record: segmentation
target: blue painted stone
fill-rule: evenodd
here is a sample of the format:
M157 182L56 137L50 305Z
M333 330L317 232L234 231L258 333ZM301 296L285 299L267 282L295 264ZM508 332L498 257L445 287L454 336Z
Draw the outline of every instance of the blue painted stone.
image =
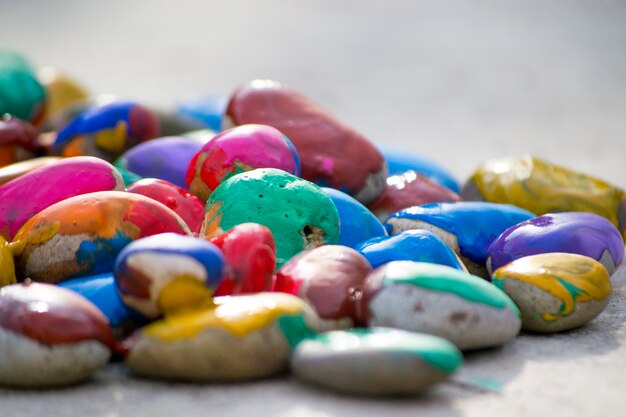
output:
M133 322L142 323L145 319L140 314L129 308L123 303L116 290L114 281L113 272L103 274L69 280L57 284L60 286L73 291L83 296L97 306L108 319L111 327L119 327Z
M379 147L388 165L389 176L401 174L408 171L414 171L418 173L429 177L438 183L448 188L457 193L461 190L458 181L445 168L425 157L410 153L403 149L381 146Z
M355 248L366 257L374 269L393 261L410 261L431 263L445 265L463 271L467 270L461 261L453 251L437 236L433 233L425 230L410 230L391 236L376 237L364 242Z
M475 263L484 265L488 255L488 247L498 236L511 226L535 217L532 213L512 205L481 202L458 202L454 203L432 203L403 210L392 215L385 222L385 226L391 235L412 229L423 229L432 230L431 225L441 230L434 231L462 256ZM456 239L456 242L450 241Z
M229 95L207 95L209 96L194 97L181 101L178 105L177 112L183 116L194 119L202 123L208 128L218 132L222 130L222 120L228 104Z
M200 304L210 298L223 279L224 273L224 258L218 247L207 241L197 238L170 233L164 233L137 240L125 247L117 258L114 272L117 289L124 303L149 318L155 318L167 312ZM162 304L164 296L175 300L174 305ZM173 290L169 289L168 285L177 281L179 285Z
M168 137L158 138L138 145L124 153L114 164L115 166L144 178L155 178L165 180L185 189L187 189L185 181L186 172L189 164L194 155L200 150L204 143L202 140L198 140L183 136Z
M354 248L360 243L375 237L387 236L387 232L382 224L371 211L355 199L347 194L332 188L322 187L322 189L331 199L337 208L340 220L340 235L339 244Z

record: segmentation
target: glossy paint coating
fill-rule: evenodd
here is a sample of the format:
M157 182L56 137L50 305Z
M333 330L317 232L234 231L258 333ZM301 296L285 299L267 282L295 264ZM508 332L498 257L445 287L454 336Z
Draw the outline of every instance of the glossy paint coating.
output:
M364 242L356 248L369 261L373 268L377 268L390 262L403 260L408 261L429 262L449 266L458 270L465 271L464 265L450 248L438 237L434 233L424 230L409 230L392 236L374 238Z
M278 267L303 250L327 244L337 243L339 239L339 217L335 206L330 198L316 185L280 170L271 168L263 168L235 175L221 184L211 195L207 203L201 236L211 239L238 224L250 222L262 224L271 230L276 243Z
M215 292L215 296L254 293L270 290L273 286L274 272L276 261L276 250L274 238L271 231L265 226L254 223L242 223L223 233L211 239L210 242L217 246L223 253L226 263L224 278Z
M535 217L532 213L518 207L506 204L497 204L481 202L459 202L455 203L435 203L406 209L394 214L384 224L392 234L396 231L411 226L411 222L416 222L415 227L420 228L434 226L456 237L461 256L467 257L471 261L484 264L488 255L487 250L490 244L503 232L509 227Z
M320 188L331 198L337 209L340 221L340 231L339 244L353 248L359 244L374 237L387 236L387 231L381 223L370 210L355 199L347 194L331 188L324 187Z
M624 243L619 232L612 223L605 218L591 213L578 212L548 214L531 219L511 227L502 233L489 247L490 266L493 271L519 258L532 255L551 252L563 252L588 256L600 262L607 251L615 268L622 263L624 256Z
M296 176L300 176L300 162L298 154L290 140L278 130L270 126L255 124L236 126L215 136L202 147L194 156L189 164L186 176L186 183L190 191L205 201L214 190L224 181L236 174L259 168L277 168Z
M11 240L26 221L49 206L74 196L101 191L115 191L124 189L122 178L112 165L98 158L92 157L78 157L64 159L36 169L15 179L0 187L0 235Z
M43 87L37 79L28 60L23 56L15 52L7 50L0 50L0 116L6 113L11 114L21 119L30 121L36 124L42 120L45 106L45 91Z
M301 159L303 178L321 185L338 189L353 196L363 203L369 203L380 195L383 189L387 171L383 158L378 149L363 136L337 119L316 103L301 93L276 82L267 80L257 80L239 88L231 97L227 109L228 120L235 125L258 123L273 126L286 135L294 144Z

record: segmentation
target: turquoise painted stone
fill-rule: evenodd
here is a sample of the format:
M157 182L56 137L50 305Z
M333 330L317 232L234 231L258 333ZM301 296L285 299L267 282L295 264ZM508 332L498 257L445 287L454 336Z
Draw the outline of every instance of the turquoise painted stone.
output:
M362 320L373 326L389 327L430 334L445 338L463 350L484 348L500 345L512 339L519 333L521 326L520 311L513 302L504 292L480 278L446 266L424 263L402 261L390 263L376 270L367 277L363 290L361 305Z
M6 50L0 50L0 116L6 113L10 114L21 119L30 121L36 124L42 120L44 112L45 102L45 90L36 77L28 60L20 54Z
M373 268L377 268L385 264L390 262L403 260L408 261L427 262L437 264L446 265L462 271L467 271L462 261L458 257L440 238L430 231L424 230L409 230L393 236L385 236L373 238L361 243L356 248L370 263Z
M462 365L462 355L454 345L439 337L386 328L363 329L339 330L320 334L313 338L305 340L298 345L291 360L291 369L296 376L303 381L339 391L351 393L389 395L419 393L446 379Z

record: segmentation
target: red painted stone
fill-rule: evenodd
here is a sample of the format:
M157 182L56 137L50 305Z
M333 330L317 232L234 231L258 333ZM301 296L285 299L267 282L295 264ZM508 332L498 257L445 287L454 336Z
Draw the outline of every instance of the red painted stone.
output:
M0 167L31 158L37 155L35 154L42 149L38 142L38 133L36 128L30 123L8 115L0 115Z
M262 292L270 290L273 284L273 276L276 263L276 252L274 239L270 230L263 225L252 223L244 223L236 226L224 233L210 240L214 244L222 250L227 264L225 276L220 285L216 290L214 296Z

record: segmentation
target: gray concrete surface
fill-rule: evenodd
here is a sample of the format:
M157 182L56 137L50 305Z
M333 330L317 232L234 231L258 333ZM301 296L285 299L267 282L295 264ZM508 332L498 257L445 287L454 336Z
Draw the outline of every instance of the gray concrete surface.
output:
M72 73L94 92L110 92L165 106L184 96L197 93L224 93L253 78L274 78L304 91L374 140L405 147L442 163L462 180L484 159L532 153L626 187L624 171L626 122L626 3L605 1L496 2L444 1L222 1L52 1L0 0L0 45L26 52L38 65L52 65ZM552 336L524 335L502 348L467 355L465 368L455 383L443 385L421 398L388 400L344 397L302 386L288 378L237 385L191 385L158 383L129 378L121 364L109 367L90 383L67 390L37 392L0 390L0 416L86 416L109 417L236 415L321 417L366 415L385 416L623 416L626 412L626 302L624 273L615 279L615 294L609 307L595 322L579 330Z

